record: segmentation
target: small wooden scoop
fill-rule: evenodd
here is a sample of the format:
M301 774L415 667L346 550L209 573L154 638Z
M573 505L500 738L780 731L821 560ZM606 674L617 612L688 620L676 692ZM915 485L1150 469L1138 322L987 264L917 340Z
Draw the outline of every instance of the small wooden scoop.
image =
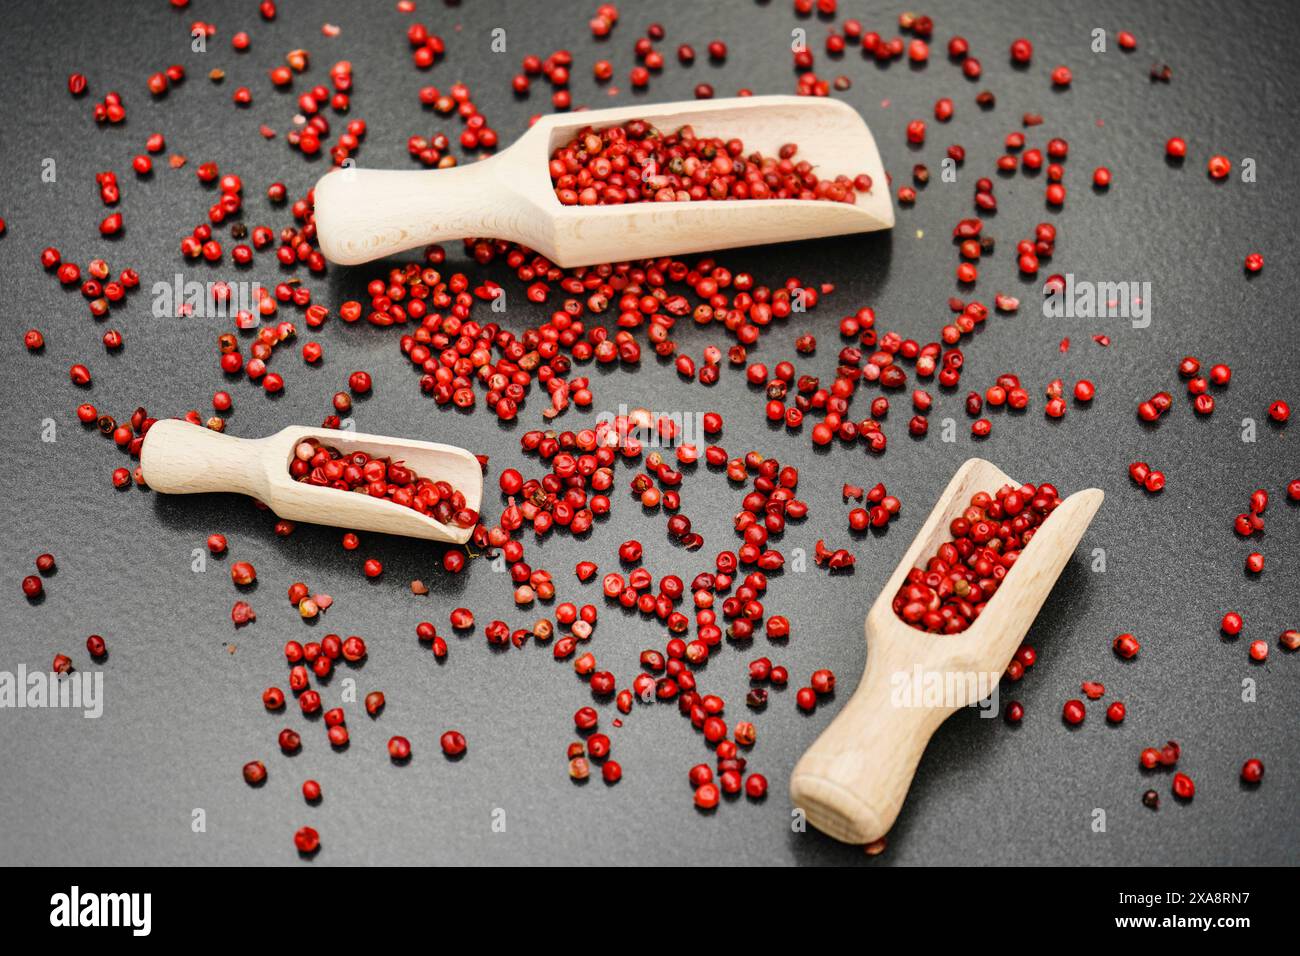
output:
M949 538L949 523L968 506L971 496L980 490L992 493L1005 484L1020 485L987 461L970 458L956 473L864 621L868 652L864 676L850 700L796 765L791 780L791 800L819 830L845 843L866 844L886 835L899 813L919 761L933 732L962 702L926 707L913 698L911 706L901 706L895 698L897 686L913 680L917 666L927 675L1002 675L1104 498L1100 489L1082 490L1063 501L1041 525L979 617L964 633L938 636L913 628L893 613L892 601L912 567L921 566Z
M763 96L636 106L544 116L511 146L493 157L440 171L391 171L348 168L328 173L315 186L315 221L320 248L329 260L344 265L358 264L431 243L474 237L511 239L539 252L562 267L716 250L740 246L857 233L893 227L894 215L888 184L873 137L861 117L848 104L825 97ZM811 162L820 178L867 173L874 184L869 192L856 194L856 204L813 200L735 200L668 203L647 202L604 206L564 206L556 198L548 167L551 153L586 126L602 128L641 118L668 134L689 123L699 136L742 139L746 150L774 156L784 143L798 144L797 158Z
M466 496L466 507L479 511L482 497L482 469L477 458L465 449L441 444L329 429L294 426L262 439L240 439L177 419L159 420L149 430L141 450L141 468L147 486L162 493L233 492L254 496L285 519L465 544L473 530L444 524L403 505L369 495L318 486L295 480L288 471L296 446L304 439L312 438L345 454L362 450L373 456L401 460L420 477L447 481Z

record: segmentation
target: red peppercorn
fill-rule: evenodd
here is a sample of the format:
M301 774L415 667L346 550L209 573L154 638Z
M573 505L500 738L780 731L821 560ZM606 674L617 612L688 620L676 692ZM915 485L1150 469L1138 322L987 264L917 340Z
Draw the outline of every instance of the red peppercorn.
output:
M1017 701L1010 701L1007 705L1004 711L1004 718L1007 723L1013 724L1017 724L1023 719L1024 711L1023 705Z
M706 810L713 810L718 804L720 797L719 788L712 783L704 783L695 789L694 802L699 809Z
M103 637L99 635L91 635L87 638L86 645L88 654L93 658L98 659L105 657L107 653L106 643Z
M1228 612L1224 614L1221 623L1221 628L1224 633L1234 637L1239 634L1243 627L1243 620L1240 614L1233 612Z
M1117 724L1122 722L1126 715L1126 706L1121 702L1115 701L1107 708L1106 717L1109 722Z
M1063 708L1063 718L1068 724L1075 725L1082 723L1085 717L1085 709L1083 703L1076 699L1071 699L1066 702Z
M317 852L320 847L320 840L318 832L312 827L304 826L297 831L294 836L294 843L300 854L311 855Z
M1172 784L1172 791L1177 798L1184 801L1190 800L1194 797L1195 791L1195 785L1191 778L1181 772L1174 773Z
M1182 160L1186 155L1187 149L1187 143L1180 137L1171 137L1166 144L1166 155L1171 158Z
M580 730L590 730L596 727L598 722L598 715L595 709L589 706L585 706L575 712L574 719L575 726Z
M1140 648L1139 642L1134 638L1132 634L1125 633L1118 636L1114 639L1113 648L1116 654L1122 658L1127 659L1131 659L1136 656Z
M449 757L458 757L466 751L467 745L466 739L460 731L450 730L443 733L440 738L440 745L445 755Z
M411 745L407 738L400 736L393 736L388 743L388 751L392 760L398 762L406 761L411 757Z
M1257 784L1261 781L1264 774L1264 764L1257 758L1249 758L1243 765L1240 772L1241 780L1248 784Z
M810 712L816 708L816 692L810 687L799 688L799 690L796 695L796 703L799 708L806 712Z

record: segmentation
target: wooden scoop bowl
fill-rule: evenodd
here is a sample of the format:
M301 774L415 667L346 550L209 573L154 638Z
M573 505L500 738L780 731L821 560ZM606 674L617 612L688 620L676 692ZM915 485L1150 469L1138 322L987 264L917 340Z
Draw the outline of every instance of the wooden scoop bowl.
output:
M740 246L831 236L891 228L895 219L887 180L873 137L861 117L847 104L826 97L756 96L545 115L507 149L487 159L439 171L401 171L346 168L326 174L315 186L315 222L320 248L329 260L344 265L358 264L432 243L477 236L513 240L541 253L561 267L709 251ZM814 200L737 200L585 206L563 206L555 195L548 168L551 153L585 127L602 128L641 118L668 134L689 123L699 135L742 139L746 150L774 156L783 144L798 143L797 159L807 159L822 178L867 173L874 184L869 192L856 194L856 204Z
M262 439L240 439L177 419L157 420L147 433L140 455L143 478L149 487L162 493L235 492L255 497L284 519L464 544L472 535L472 529L447 525L407 507L383 499L297 481L288 472L297 444L310 437L345 454L358 451L402 461L418 475L433 480L445 480L465 495L467 507L479 511L482 497L482 469L477 458L465 449L441 444L329 429L294 426Z
M884 836L897 818L928 740L944 720L961 706L976 703L979 697L935 706L899 706L893 697L899 681L911 681L918 665L924 674L1002 675L1104 498L1100 489L1079 491L1062 502L1041 525L979 617L966 631L955 635L932 634L911 627L893 612L892 601L912 567L921 566L949 538L949 526L979 490L992 493L1005 484L1020 485L989 462L970 458L955 474L864 621L868 652L864 676L850 700L795 766L791 780L791 798L814 826L843 843L866 844Z

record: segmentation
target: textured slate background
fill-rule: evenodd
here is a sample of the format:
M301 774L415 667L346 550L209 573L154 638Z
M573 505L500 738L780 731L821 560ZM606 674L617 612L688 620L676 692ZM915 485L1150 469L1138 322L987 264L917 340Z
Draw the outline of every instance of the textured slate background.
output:
M626 4L612 40L597 45L585 30L595 2L422 4L416 15L448 39L447 59L423 76L407 60L404 17L389 3L284 3L275 23L261 23L251 2L197 2L179 13L162 4L8 2L3 10L0 241L3 482L9 502L0 512L0 669L43 666L60 650L84 667L87 632L108 638L106 716L95 722L61 711L0 711L0 861L14 863L293 863L290 833L309 822L323 833L319 863L866 863L860 850L789 829L788 771L853 688L865 658L860 621L948 477L967 455L983 454L1017 477L1105 489L1108 500L1030 635L1041 662L1014 691L1029 713L1019 729L963 712L935 735L880 865L943 863L1294 863L1298 860L1296 707L1300 661L1275 649L1278 632L1297 625L1298 510L1280 496L1300 468L1292 428L1271 428L1263 410L1276 397L1300 406L1295 371L1295 130L1283 110L1298 32L1294 5L1279 3L926 4L936 23L935 56L922 68L822 55L823 22L794 20L786 2ZM886 534L854 540L854 575L785 574L766 603L794 621L789 647L721 648L701 676L742 718L746 660L765 652L793 669L794 682L762 715L750 765L773 784L763 805L731 800L707 817L693 810L685 771L710 753L673 707L638 708L613 738L625 781L574 787L564 772L571 712L591 699L587 688L540 646L493 654L480 636L453 638L445 666L415 644L413 625L462 605L521 624L505 580L483 565L455 579L433 570L429 547L370 536L360 553L343 553L336 530L302 527L286 541L271 534L271 518L233 497L174 499L109 487L120 454L70 415L86 398L122 417L139 403L162 416L202 407L224 382L213 357L214 323L152 319L146 290L110 318L128 339L121 354L106 355L81 299L38 269L38 250L52 242L81 263L100 254L157 282L182 268L176 243L207 211L192 169L208 158L245 178L249 223L284 224L261 196L275 178L299 194L326 168L256 134L261 121L284 133L295 105L264 78L289 48L308 47L315 82L342 56L357 64L353 114L370 125L359 163L408 169L407 136L460 128L420 109L414 91L463 79L506 143L546 104L542 88L518 103L507 85L523 53L575 49L574 102L598 106L636 101L595 90L589 64L608 55L624 88L634 39L653 18L666 24L668 65L644 99L685 99L702 79L719 91L791 92L790 29L808 28L823 77L843 73L896 178L960 140L969 158L956 187L933 181L890 234L733 253L725 261L775 283L793 275L839 287L817 312L776 328L753 354L769 362L793 356L792 338L806 329L819 334L818 354L799 368L832 375L839 315L871 303L883 327L928 341L946 319L955 259L947 234L1025 110L1047 115L1030 141L1067 136L1069 203L1059 214L1043 210L1040 178L999 179L998 254L981 265L979 298L1006 289L1026 300L1019 316L993 318L967 346L967 378L931 417L958 419L958 441L910 441L897 402L885 458L841 446L822 453L767 426L760 399L729 371L717 388L685 385L651 357L638 374L596 373L598 406L723 411L729 451L758 447L800 466L813 518L785 534L784 547L810 547L820 534L847 542L840 483L884 481L905 507ZM358 429L459 442L492 455L489 489L539 415L534 399L513 428L434 407L397 349L398 332L329 322L322 368L306 369L291 351L275 361L288 386L277 401L238 381L229 432L250 437L323 417L328 397L356 367L375 374L376 392L355 411ZM562 596L603 605L592 649L625 681L662 631L576 587L570 569L583 556L609 566L628 531L644 539L652 571L694 573L736 540L727 521L740 497L703 469L685 481L685 508L707 540L702 553L681 553L625 502L582 543L560 535L527 547L530 560L556 571ZM326 690L327 707L349 675L391 701L376 724L351 709L352 746L331 754L319 726L306 726L302 755L280 756L274 734L302 717L267 715L258 695L284 678L281 643L329 631L366 635L371 658ZM1095 279L1151 281L1154 323L1143 331L1116 320L1046 320L1035 312L1033 284L1017 277L1010 246L1046 218L1061 230L1053 269ZM256 625L232 633L227 559L191 572L191 550L217 529L259 570ZM996 415L993 438L971 445L959 396L1016 370L1037 398L1025 416ZM1173 369L1185 352L1231 363L1236 375L1210 420L1193 417ZM1177 738L1199 792L1191 805L1174 805L1163 773L1150 783L1135 765L1139 748ZM1059 707L1092 677L1130 707L1122 728L1106 726L1100 702L1075 732L1061 726ZM1041 416L1041 388L1055 376L1093 378L1100 398L1053 424ZM128 161L156 129L191 165L137 182ZM119 171L126 235L101 241L94 172ZM820 665L841 675L839 699L806 718L793 707L793 690ZM957 117L915 152L904 145L903 126L945 94L957 100ZM337 604L314 630L299 622L282 595L295 579L334 595ZM1274 494L1258 544L1234 539L1230 523L1256 485ZM1258 182L1211 182L1203 172L1210 151L1258 161ZM17 583L44 549L60 563L39 606L21 599ZM671 51L720 36L732 49L726 65L676 66ZM1124 466L1138 456L1164 467L1170 487L1154 499L1132 489ZM334 308L377 272L363 266L310 284ZM984 80L967 82L941 51L959 31L985 63ZM92 101L114 87L127 97L128 123L101 130L88 117ZM1176 392L1175 408L1157 428L1138 425L1132 406L1162 387ZM146 73L181 61L191 78L157 102L145 92ZM453 765L436 752L436 734L453 725L468 734L469 756ZM409 735L417 752L409 767L391 767L383 743L393 732ZM206 54L190 53L187 26L200 18L220 31ZM1141 658L1125 665L1108 648L1122 629L1143 640ZM1252 754L1268 765L1264 786L1247 793L1236 770ZM1005 50L1021 34L1035 41L1034 66L1014 71ZM1228 607L1245 614L1243 639L1222 641L1216 622ZM258 756L271 768L266 787L248 789L238 768ZM1185 167L1167 165L1161 144L1176 133L1192 144ZM70 362L88 361L96 383L83 394L66 377ZM89 75L92 95L74 101L63 88L72 68ZM305 807L297 788L307 775L323 782L324 804ZM1255 636L1275 644L1268 664L1251 665L1244 644ZM1087 176L1101 162L1116 175L1108 195L1094 195ZM679 342L693 354L724 336L684 328ZM1241 561L1256 546L1269 557L1264 576L1247 580ZM1060 61L1074 68L1072 89L1053 91L1046 75ZM28 355L19 338L33 324L47 334L44 354ZM516 294L506 321L517 328L540 317ZM1247 281L1240 263L1253 250L1266 255L1266 271ZM229 92L243 82L254 88L254 107L236 111ZM227 42L239 28L253 33L253 51L237 56ZM1112 30L1110 53L1088 52L1094 27ZM1136 31L1141 49L1119 53L1112 31ZM972 100L983 87L997 92L997 109L981 114ZM388 568L373 584L358 572L368 554ZM508 53L489 53L489 30L507 28ZM1148 784L1166 796L1156 814L1138 802ZM1171 85L1148 81L1152 62L1172 65ZM1239 440L1243 417L1260 421L1257 443ZM1090 549L1107 549L1106 573L1089 572ZM894 35L893 7L866 23ZM274 282L277 267L265 257L251 276ZM1093 808L1107 810L1108 832L1090 831ZM42 159L57 161L57 183L40 181ZM430 580L434 593L412 597L410 578ZM190 832L193 809L206 811L207 833ZM1241 703L1245 679L1258 682L1258 702ZM57 442L40 441L45 418L57 422ZM206 80L212 66L228 71L223 87Z

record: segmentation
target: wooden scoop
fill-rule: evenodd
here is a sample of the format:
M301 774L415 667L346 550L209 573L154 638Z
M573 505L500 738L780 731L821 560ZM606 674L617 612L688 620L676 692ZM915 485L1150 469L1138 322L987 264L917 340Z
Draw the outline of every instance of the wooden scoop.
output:
M357 264L433 243L479 236L517 241L564 267L708 251L748 245L840 235L890 228L895 222L889 187L873 137L861 117L848 104L824 97L763 96L636 106L543 116L509 148L487 159L439 171L400 171L347 168L326 174L315 186L315 222L320 248L329 260L344 265ZM602 128L641 118L668 134L689 123L700 136L742 139L746 150L774 156L783 144L797 143L797 158L811 162L820 178L867 173L874 184L868 193L855 193L857 203L799 200L735 200L670 203L647 202L602 206L563 206L555 195L547 164L553 151L586 126Z
M922 565L949 536L949 526L979 490L992 493L1005 484L1021 485L988 462L971 458L958 470L868 614L865 625L868 653L864 676L848 703L798 762L791 777L791 800L819 830L845 843L864 844L879 839L890 829L900 810L925 747L938 726L964 703L945 701L940 706L900 706L894 697L900 681L912 681L917 670L940 675L1002 675L1104 498L1100 489L1082 490L1063 501L1041 525L979 617L966 631L955 635L936 635L913 628L893 613L892 601L912 567Z
M466 496L466 507L479 511L482 497L482 469L477 458L465 449L441 444L330 429L293 426L261 439L240 439L177 419L159 420L149 429L139 457L147 486L162 493L234 492L253 496L268 505L280 518L464 544L473 530L444 524L403 505L364 494L317 486L295 480L288 471L297 444L310 437L345 454L362 450L373 456L401 460L420 477L447 481Z

